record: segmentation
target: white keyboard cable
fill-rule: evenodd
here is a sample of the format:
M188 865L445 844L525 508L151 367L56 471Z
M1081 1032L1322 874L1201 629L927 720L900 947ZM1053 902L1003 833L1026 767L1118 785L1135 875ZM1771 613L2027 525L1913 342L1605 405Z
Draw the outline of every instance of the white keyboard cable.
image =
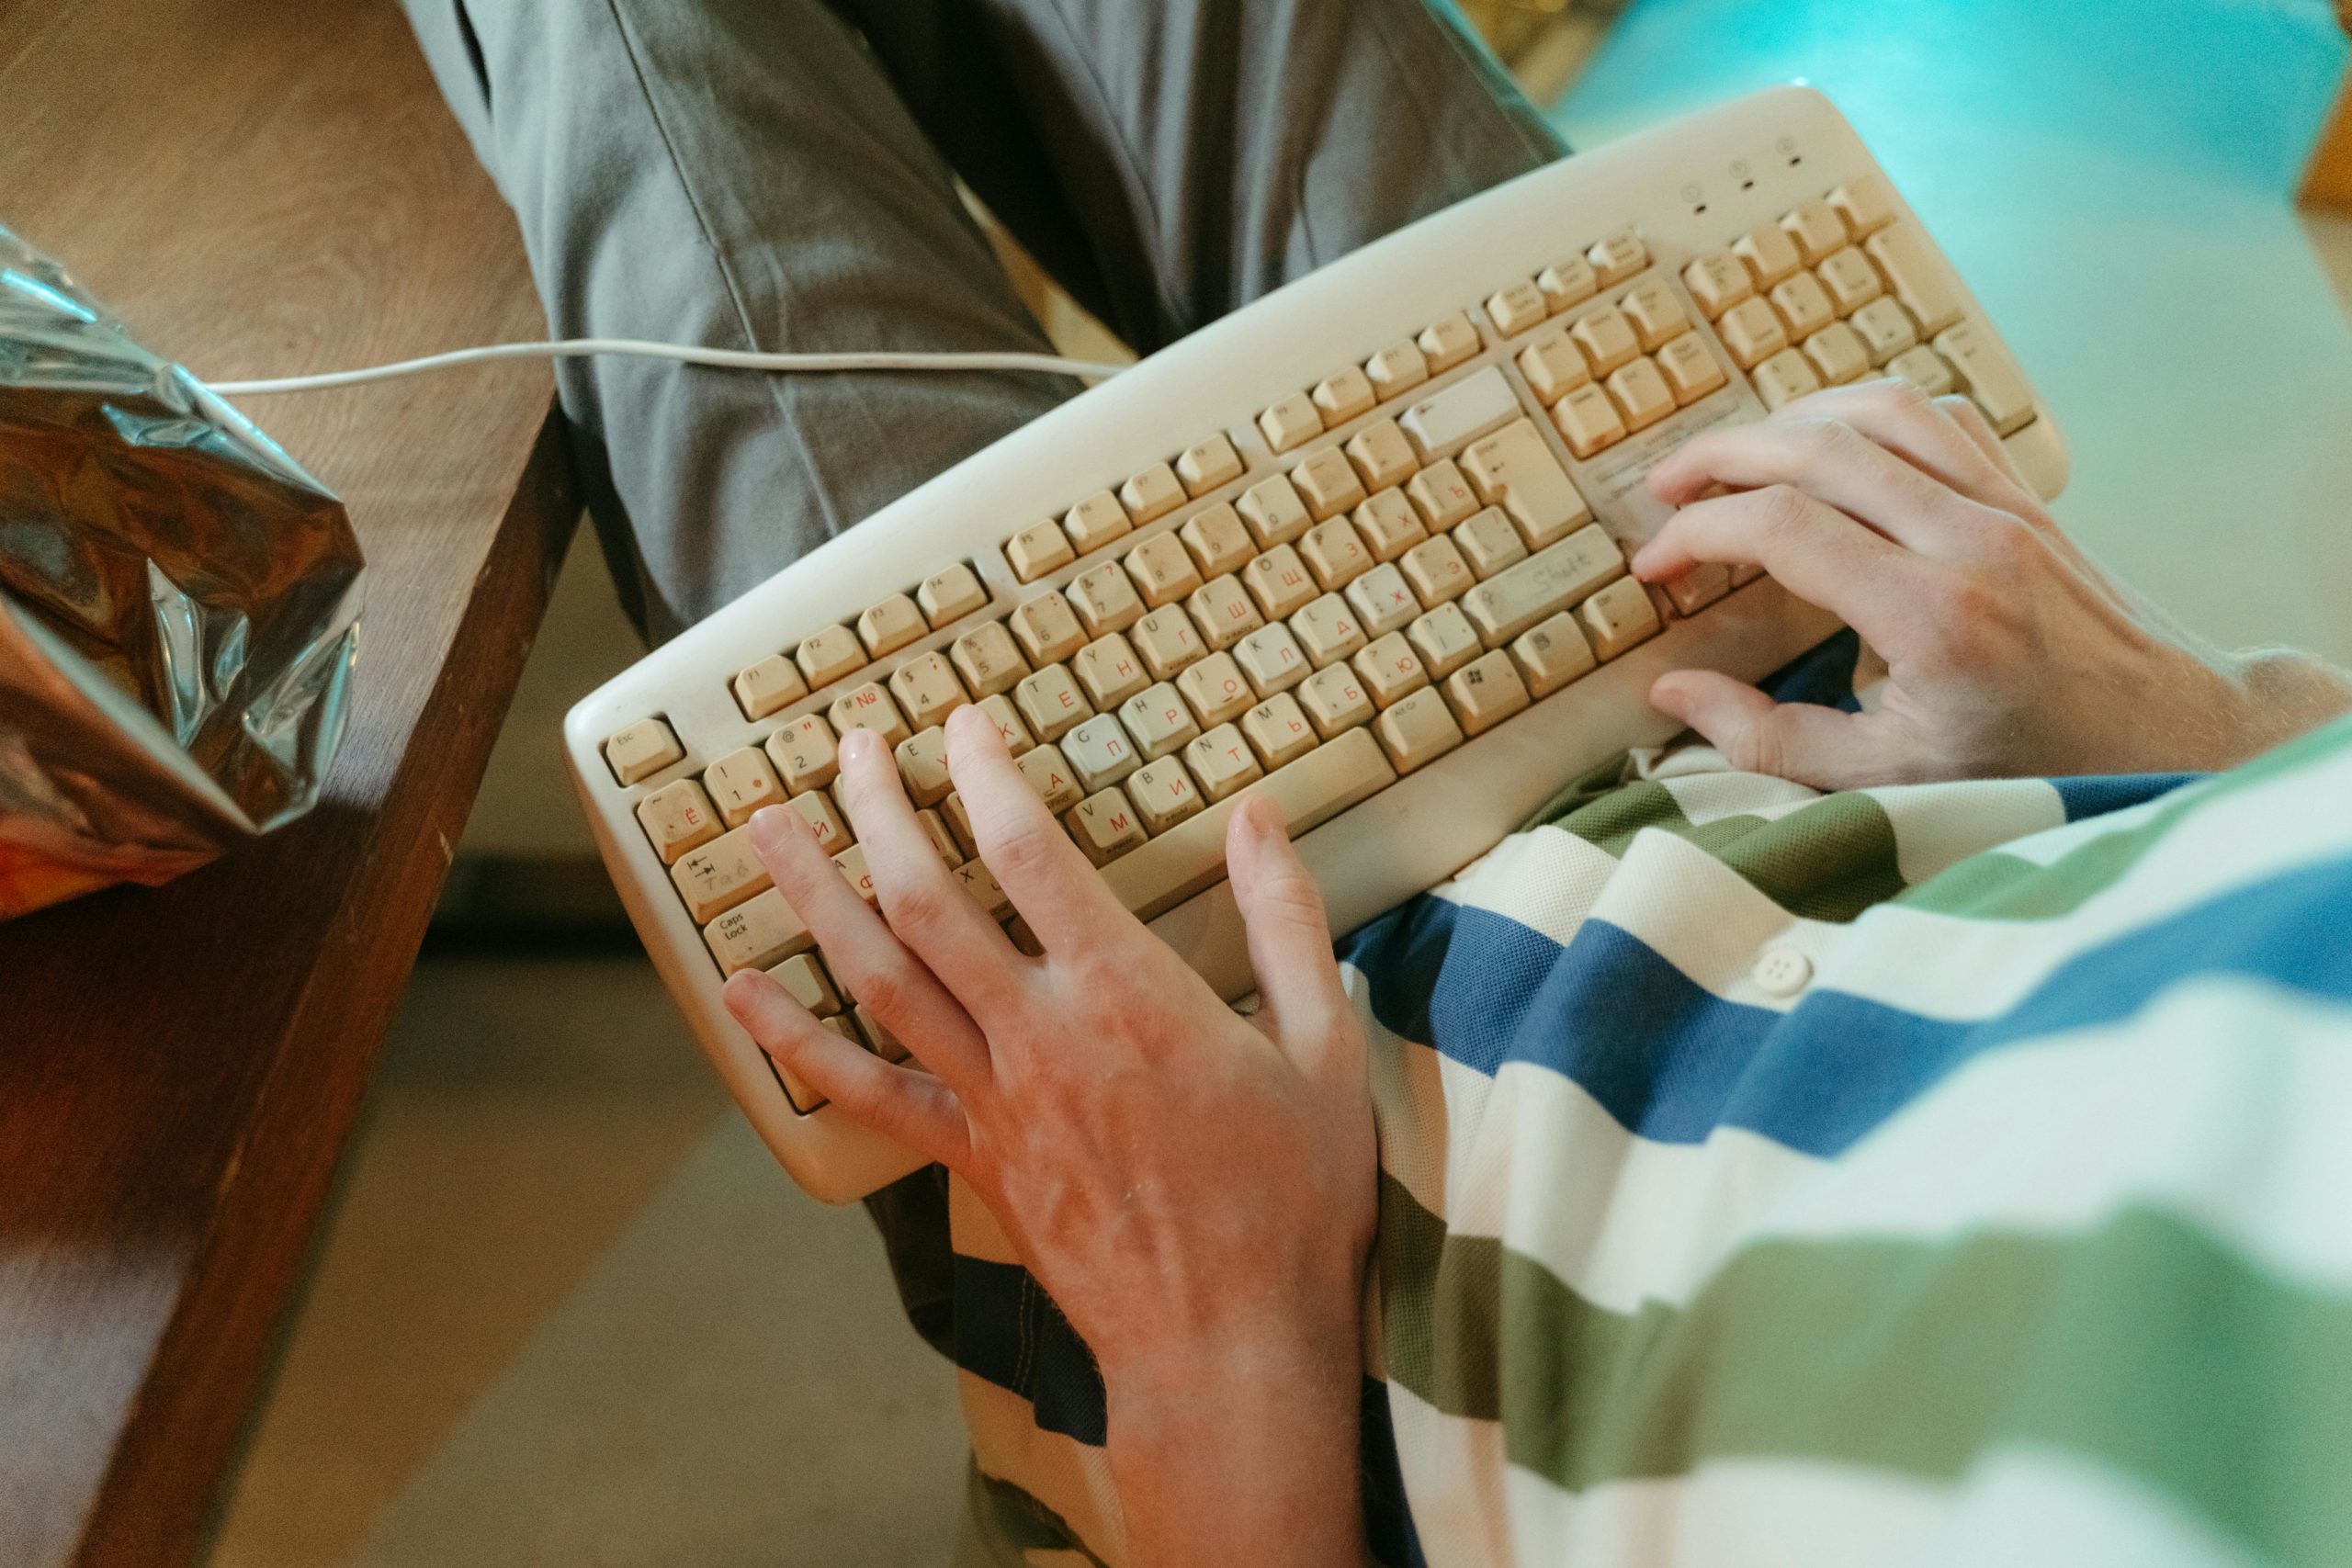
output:
M632 339L587 338L501 344L457 350L367 367L296 377L207 383L212 391L230 397L320 389L370 382L493 360L536 357L563 358L604 355L662 358L697 366L742 370L798 372L911 371L1036 371L1102 380L1120 374L1126 367L1027 352L972 353L916 352L776 353L719 349Z

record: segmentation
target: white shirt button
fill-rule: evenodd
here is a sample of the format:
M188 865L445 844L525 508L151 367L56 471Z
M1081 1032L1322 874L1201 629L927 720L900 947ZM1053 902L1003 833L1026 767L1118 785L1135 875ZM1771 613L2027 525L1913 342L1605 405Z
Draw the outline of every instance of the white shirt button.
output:
M1803 953L1788 948L1776 948L1764 953L1754 965L1751 977L1756 985L1769 995L1778 998L1791 997L1803 990L1813 976L1813 964Z

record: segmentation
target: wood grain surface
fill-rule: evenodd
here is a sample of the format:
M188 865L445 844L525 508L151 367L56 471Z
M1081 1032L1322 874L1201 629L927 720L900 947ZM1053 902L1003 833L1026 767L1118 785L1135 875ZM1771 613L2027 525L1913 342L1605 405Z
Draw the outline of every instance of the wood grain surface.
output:
M246 411L346 502L369 562L352 720L320 808L300 824L162 890L116 889L0 927L0 1565L181 1562L194 1553L390 1014L408 972L577 511L544 368L526 365L245 403ZM217 378L335 367L543 331L513 222L441 102L393 0L0 0L0 220L59 259L154 348Z

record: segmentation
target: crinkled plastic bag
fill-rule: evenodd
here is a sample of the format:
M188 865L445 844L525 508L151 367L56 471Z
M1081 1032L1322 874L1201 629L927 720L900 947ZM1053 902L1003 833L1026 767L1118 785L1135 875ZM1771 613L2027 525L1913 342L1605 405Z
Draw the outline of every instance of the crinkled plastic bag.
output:
M62 268L0 227L0 919L119 881L159 884L305 813L315 801L344 725L361 599L362 556L340 502L187 371L141 348L124 326L78 289Z

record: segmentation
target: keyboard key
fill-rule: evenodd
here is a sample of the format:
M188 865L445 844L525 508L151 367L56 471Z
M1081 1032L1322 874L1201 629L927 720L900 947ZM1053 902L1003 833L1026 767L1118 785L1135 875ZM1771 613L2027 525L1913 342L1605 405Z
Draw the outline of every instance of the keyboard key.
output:
M1586 258L1593 267L1599 286L1605 288L1634 276L1650 264L1645 243L1634 231L1629 228L1618 231L1594 243L1586 253Z
M1049 742L1043 742L1016 760L1016 766L1050 812L1057 816L1076 807L1085 797L1074 773L1058 748Z
M882 685L869 682L851 690L833 701L829 715L837 736L845 736L856 728L873 729L884 737L888 746L894 747L912 733L895 703Z
M1390 763L1399 774L1408 773L1458 746L1464 737L1438 690L1427 688L1410 694L1382 713L1373 728Z
M1784 322L1791 341L1801 342L1836 319L1837 313L1825 288L1812 273L1802 270L1771 289L1769 298Z
M804 953L788 959L768 971L801 1006L814 1015L826 1018L842 1010L841 999L831 982L814 955Z
M843 878L854 891L870 907L878 906L878 894L867 866L865 845L854 844L847 849L832 857Z
M1476 492L1453 462L1449 459L1437 462L1414 476L1405 489L1430 533L1445 532L1479 509Z
M728 829L742 826L760 808L786 802L787 793L765 754L756 747L745 747L712 761L703 780L720 818Z
M1185 489L1169 464L1158 463L1129 478L1122 486L1118 497L1134 525L1141 526L1180 507L1187 498Z
M1591 263L1581 255L1565 259L1547 267L1537 277L1536 284L1545 299L1547 311L1556 315L1593 297L1600 286Z
M1229 574L1212 579L1187 599L1186 605L1206 649L1214 652L1225 649L1264 623L1261 615L1238 579Z
M1510 649L1532 699L1541 700L1596 667L1597 662L1574 615L1565 612L1549 616L1513 641Z
M1206 648L1186 612L1181 606L1170 605L1148 614L1131 629L1130 639L1154 679L1166 680L1206 654Z
M1130 532L1133 525L1115 496L1105 489L1077 503L1063 518L1063 528L1077 554L1084 555Z
M1805 265L1813 265L1848 243L1849 236L1844 220L1827 201L1817 198L1804 201L1781 218L1781 227L1796 242Z
M1015 705L1035 736L1042 742L1056 742L1068 731L1092 716L1094 711L1066 666L1056 662L1023 679L1015 689Z
M1618 301L1618 309L1634 328L1644 351L1654 350L1689 328L1689 317L1674 292L1662 279L1651 278L1628 290Z
M1213 804L1265 776L1261 765L1237 727L1227 722L1207 732L1187 745L1182 757L1205 801Z
M1318 523L1349 511L1365 499L1366 492L1351 462L1340 447L1325 447L1305 458L1292 473L1293 485L1306 505L1310 517Z
M1170 755L1144 765L1125 784L1147 831L1157 836L1203 810L1206 804L1179 757Z
M1076 657L1072 668L1091 704L1098 712L1110 710L1150 683L1144 664L1125 636L1113 632L1087 645Z
M1844 321L1833 322L1807 339L1803 350L1825 384L1838 385L1860 379L1871 369L1868 349L1856 333Z
M967 894L993 919L1001 919L1012 912L1012 902L995 876L978 858L970 858L952 874ZM859 1010L862 1018L866 1010L861 1007Z
M737 673L731 686L743 715L752 720L762 719L806 695L808 687L796 662L780 653L760 660Z
M1655 362L1645 356L1637 358L1610 375L1605 385L1629 432L1643 430L1669 415L1676 408L1675 397Z
M1154 608L1178 601L1200 586L1202 578L1183 542L1173 534L1160 534L1147 539L1125 556L1125 564L1145 605Z
M1658 615L1642 583L1632 578L1621 578L1600 590L1584 601L1578 611L1593 653L1602 661L1614 658L1659 630Z
M1931 397L1939 397L1958 389L1958 382L1950 366L1928 345L1920 344L1896 356L1883 367L1887 375L1908 381Z
M919 730L943 724L948 714L969 700L948 659L935 650L922 654L899 667L890 677L889 687L910 729Z
M1272 768L1265 779L1174 825L1110 864L1102 874L1115 896L1141 919L1149 919L1225 877L1224 843L1230 815L1242 793L1273 799L1293 836L1301 836L1393 782L1395 777L1368 732L1356 729L1289 766Z
M1259 699L1232 655L1220 651L1185 669L1174 683L1205 730L1238 718Z
M1376 401L1374 387L1362 369L1352 365L1324 378L1312 389L1309 395L1326 429L1336 428L1371 411Z
M1270 548L1301 536L1313 520L1287 475L1276 475L1246 490L1237 508L1261 549Z
M1179 457L1175 468L1189 495L1196 499L1241 477L1245 469L1228 437L1219 434L1190 447Z
M1531 549L1545 547L1590 519L1590 510L1531 420L1522 418L1470 446L1461 462L1482 502L1503 509Z
M1724 386L1726 380L1723 367L1695 332L1685 333L1664 345L1657 355L1657 366L1679 406L1688 406Z
M1727 251L1717 251L1699 257L1683 269L1684 282L1708 321L1718 320L1728 309L1753 296L1756 286L1754 275L1739 257Z
M1428 671L1408 639L1403 634L1392 632L1378 638L1358 653L1351 664L1373 701L1381 708L1388 707L1429 683Z
M1544 295L1532 281L1521 279L1488 297L1485 302L1486 313L1498 331L1505 336L1514 336L1542 322L1549 312Z
M1050 572L1076 558L1068 536L1053 522L1036 524L1014 536L1006 545L1006 556L1017 580L1026 583Z
M1445 604L1425 613L1409 625L1405 635L1433 679L1442 679L1483 652L1480 637L1456 604Z
M1140 763L1130 740L1114 716L1105 712L1080 724L1059 742L1063 755L1076 774L1082 788L1093 794L1107 789L1130 774Z
M1368 637L1376 637L1403 627L1423 608L1396 564L1383 562L1349 585L1345 592Z
M895 594L862 612L855 626L859 636L871 657L879 658L920 638L930 626L913 599L905 594Z
M1220 502L1192 516L1177 532L1193 558L1204 581L1238 570L1257 550L1236 509L1228 502Z
M1756 388L1768 409L1777 410L1791 401L1821 389L1823 383L1809 361L1797 349L1784 349L1758 366L1752 375Z
M1854 235L1866 237L1891 223L1896 216L1893 196L1882 175L1868 174L1845 182L1828 194L1827 202L1844 220Z
M1946 282L1932 248L1922 231L1913 225L1898 225L1870 236L1864 247L1888 278L1894 296L1918 323L1920 330L1930 337L1959 321L1962 313L1959 297Z
M1621 414L1603 389L1596 384L1577 389L1552 408L1553 423L1577 458L1586 459L1623 439L1626 434Z
M654 792L638 804L636 814L663 865L671 865L685 853L718 837L723 829L702 784L692 779L681 779Z
M1384 418L1367 426L1348 440L1344 449L1369 493L1403 484L1419 466L1400 427L1394 419Z
M631 785L684 759L684 750L665 721L657 717L640 720L612 735L605 743L605 758L621 785Z
M1001 622L986 622L956 639L952 648L952 660L972 696L978 700L1011 689L1030 669ZM1107 563L1110 571L1123 583L1126 581L1114 563Z
M2011 434L2036 418L2030 390L1990 340L1979 334L1973 325L1962 324L1940 333L1934 341L1935 350L1957 371L1970 396L2001 436Z
M1311 663L1319 669L1347 658L1364 645L1366 639L1352 609L1338 592L1327 592L1300 610L1289 622L1294 634Z
M1465 314L1457 312L1426 327L1417 337L1416 344L1425 357L1430 375L1442 374L1475 355L1482 345L1477 332Z
M1307 532L1298 547L1299 553L1313 573L1317 583L1327 590L1341 589L1374 565L1372 554L1347 517L1334 516Z
M1023 753L1035 743L1024 723L1007 696L998 694L985 697L976 705L996 726L1009 753L1016 757Z
M1236 660L1261 696L1268 696L1299 683L1313 669L1288 626L1275 622L1246 637L1236 649Z
M747 968L768 968L814 945L812 936L778 891L769 888L710 921L703 930L706 942L725 976Z
M829 855L836 854L854 841L854 837L831 790L819 790L793 798L789 805L807 823L817 844Z
M1320 736L1328 739L1348 729L1371 721L1376 711L1361 678L1351 663L1336 663L1317 671L1295 690L1302 707Z
M1634 359L1640 353L1640 344L1633 325L1615 306L1604 306L1580 316L1570 328L1570 334L1585 355L1596 376L1604 376Z
M1322 433L1324 427L1319 412L1307 393L1290 394L1261 412L1258 419L1259 426L1269 445L1277 453L1284 453L1303 445Z
M1679 614L1689 616L1724 597L1731 591L1729 566L1720 563L1707 563L1692 569L1662 587L1669 601Z
M1592 374L1582 352L1565 332L1556 332L1533 343L1521 352L1516 362L1540 402L1548 407L1575 388L1589 383Z
M1401 489L1389 488L1373 494L1352 514L1356 531L1376 561L1391 561L1428 536L1419 515Z
M863 645L855 634L844 626L828 626L802 642L795 656L808 688L813 692L857 671L868 661Z
M1848 245L1823 258L1815 273L1839 317L1849 316L1871 300L1883 295L1883 285L1876 269L1858 248Z
M1447 678L1444 694L1464 735L1475 737L1529 705L1532 698L1507 652L1498 649L1482 656Z
M935 809L922 809L917 812L917 820L932 841L946 868L953 870L963 864L967 858L956 840L942 813Z
M1430 373L1426 355L1414 342L1404 341L1390 345L1373 355L1364 365L1367 378L1382 401L1396 397L1427 380Z
M1125 794L1115 784L1085 799L1064 818L1072 838L1093 864L1102 867L1144 844L1148 838L1141 819Z
M822 716L807 713L768 737L764 747L788 788L796 795L831 783L837 773L836 742L832 729Z
M1802 254L1794 239L1774 222L1756 226L1733 243L1732 252L1747 265L1758 288L1769 289L1797 271L1804 262Z
M1499 508L1490 506L1479 511L1452 532L1464 558L1481 581L1526 558L1528 551L1519 534Z
M1765 359L1789 346L1786 328L1781 316L1767 300L1759 298L1747 300L1728 310L1717 326L1718 334L1742 370L1751 370Z
M1459 447L1519 415L1521 408L1500 370L1491 365L1462 380L1414 402L1397 422L1424 463L1449 455Z
M1881 367L1918 344L1917 331L1907 311L1894 299L1882 297L1859 308L1848 322L1862 340L1873 367Z
M1408 551L1401 560L1402 573L1423 606L1433 606L1462 595L1477 580L1450 535L1432 538Z
M1131 578L1117 562L1105 562L1081 574L1069 584L1067 596L1088 636L1096 637L1125 629L1142 615L1145 607Z
M1315 750L1318 737L1295 697L1288 691L1269 697L1243 716L1241 729L1264 767L1270 771L1278 770Z
M918 807L937 806L953 788L947 766L944 728L924 728L899 744L894 753L900 776L911 800ZM820 795L805 798L822 798Z
M1602 585L1624 574L1624 562L1617 545L1602 528L1593 525L1470 590L1461 600L1462 608L1487 647L1498 648L1557 612L1568 609Z
M1050 592L1029 600L1015 608L1008 623L1033 668L1068 660L1088 639L1075 612L1061 593Z
M944 800L940 807L942 818L967 863L978 863L977 841L972 830L968 816L958 793L951 792ZM958 881L969 886L968 878L959 877Z
M1242 580L1268 621L1283 620L1315 596L1317 591L1310 572L1295 548L1285 543L1252 559L1242 572Z
M705 923L771 886L770 878L752 846L748 829L736 829L684 854L671 868L671 877L696 923Z

